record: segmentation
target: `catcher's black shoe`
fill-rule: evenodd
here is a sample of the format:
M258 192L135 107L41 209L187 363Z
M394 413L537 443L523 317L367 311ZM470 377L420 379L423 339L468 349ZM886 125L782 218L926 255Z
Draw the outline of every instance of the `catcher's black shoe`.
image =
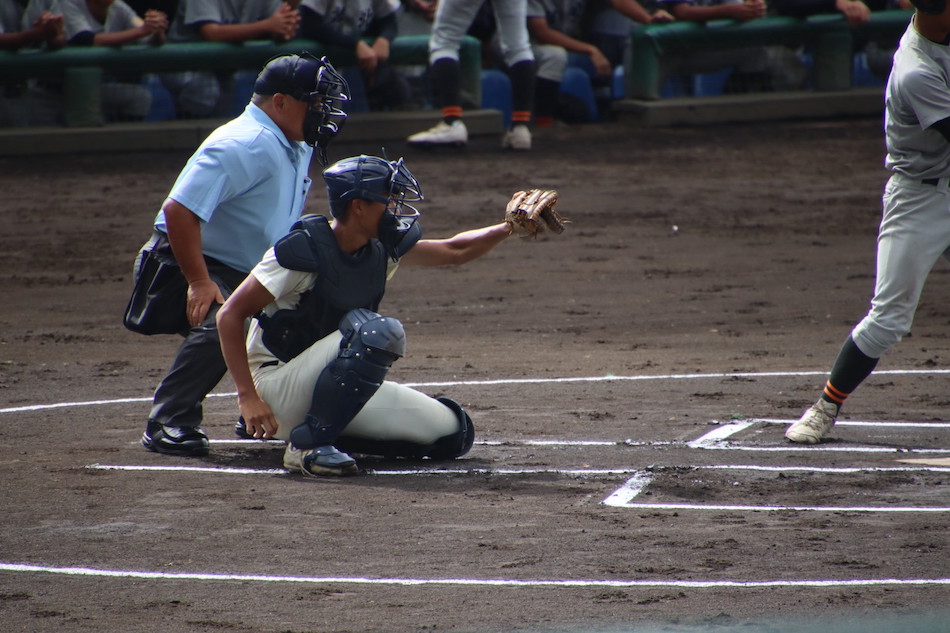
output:
M164 454L183 456L203 456L209 454L210 446L208 436L198 427L177 427L165 426L155 420L149 419L146 430L142 438L142 445L148 450Z
M247 432L246 428L246 424L243 416L240 416L235 424L234 431L235 435L239 438L244 439L255 439L252 435Z

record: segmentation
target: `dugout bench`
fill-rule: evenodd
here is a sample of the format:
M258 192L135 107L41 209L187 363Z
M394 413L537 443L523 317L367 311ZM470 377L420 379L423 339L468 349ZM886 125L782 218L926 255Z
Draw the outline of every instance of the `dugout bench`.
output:
M276 55L308 51L319 58L325 54L335 67L354 65L356 60L353 51L323 45L313 40L296 39L285 42L257 41L238 44L207 42L169 43L157 46L149 45L67 47L52 51L26 50L15 52L0 51L0 77L5 80L55 78L63 79L66 126L77 127L103 124L100 108L100 85L105 72L120 74L168 72L192 70L223 71L259 70L267 60ZM462 74L462 90L480 100L481 90L481 44L475 37L466 36L462 41L459 54ZM391 45L391 62L398 65L428 65L428 35L396 36Z
M662 85L660 60L666 55L735 48L770 46L808 47L814 61L813 87L817 91L838 91L851 89L852 63L856 44L869 41L896 43L904 32L913 14L913 10L892 10L872 13L868 24L856 29L849 26L841 14L816 15L807 18L769 17L745 22L719 20L706 23L684 22L633 27L628 57L625 61L624 75L626 99L660 100Z

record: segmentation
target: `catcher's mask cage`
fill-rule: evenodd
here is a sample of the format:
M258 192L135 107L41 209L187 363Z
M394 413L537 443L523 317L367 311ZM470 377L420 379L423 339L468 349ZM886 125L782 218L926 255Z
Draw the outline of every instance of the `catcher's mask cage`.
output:
M304 123L304 142L315 147L321 165L327 165L326 149L332 139L340 132L347 116L339 106L349 100L347 83L325 57L318 59L307 51L297 55L280 55L269 60L261 71L255 83L254 92L263 95L282 93L309 104Z
M336 218L342 218L345 213L346 204L351 200L363 199L387 204L384 221L388 216L395 219L395 230L402 232L408 231L420 215L419 211L409 203L424 200L419 183L405 165L402 158L392 161L373 156L362 155L339 161L325 170L323 175L327 186L331 215Z

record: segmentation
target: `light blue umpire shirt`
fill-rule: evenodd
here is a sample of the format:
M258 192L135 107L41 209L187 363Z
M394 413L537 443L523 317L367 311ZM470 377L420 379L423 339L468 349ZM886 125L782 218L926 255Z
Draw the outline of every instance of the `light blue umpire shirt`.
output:
M311 184L308 172L314 148L303 142L291 142L264 111L250 102L241 115L213 131L184 166L168 196L192 211L201 221L202 250L204 254L242 272L249 272L276 241L288 233L292 225L301 215ZM155 228L167 234L164 212L160 210L155 221Z

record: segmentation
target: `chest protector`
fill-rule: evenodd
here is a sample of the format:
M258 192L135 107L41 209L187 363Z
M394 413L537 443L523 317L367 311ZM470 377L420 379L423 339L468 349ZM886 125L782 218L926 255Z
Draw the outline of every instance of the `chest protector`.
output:
M275 244L275 255L279 264L287 269L316 273L317 277L314 286L302 294L296 308L279 310L270 316L260 313L256 316L263 330L262 341L269 351L282 361L287 362L338 328L343 315L354 309L363 308L376 312L385 292L388 258L384 247L378 240L372 240L357 254L352 256L341 251L325 216L313 215L304 217L293 226L290 233ZM417 242L421 234L421 226L410 239L404 240L398 255L402 255Z

